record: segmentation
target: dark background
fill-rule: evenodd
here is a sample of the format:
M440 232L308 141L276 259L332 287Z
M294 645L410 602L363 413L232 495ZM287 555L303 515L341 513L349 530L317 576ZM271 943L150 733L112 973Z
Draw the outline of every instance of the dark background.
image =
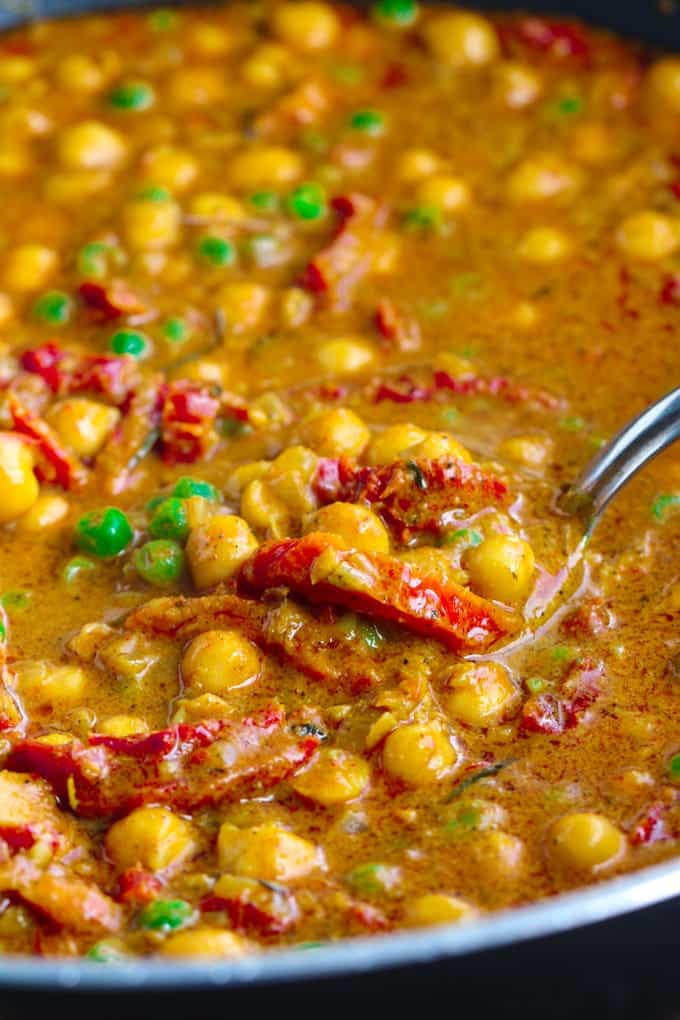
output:
M680 1020L680 900L675 900L613 920L555 936L417 967L378 971L368 974L286 985L181 991L89 994L0 989L0 1020L30 1020L34 1017L100 1020L157 1020L259 1017L270 1011L280 1017L308 1020L350 1012L363 1016L378 1012L382 1017L423 1014L423 1020L484 1020L488 1017L514 1020L572 1020L592 1017L601 1020ZM544 10L579 17L667 49L680 50L680 11L673 11L673 0L661 5L652 0L544 0L537 3L496 0L468 0L469 5L485 9ZM15 23L23 9L42 15L106 9L116 5L110 0L0 0L0 28ZM141 0L130 0L121 6L143 6ZM168 6L168 0L158 0L157 6Z

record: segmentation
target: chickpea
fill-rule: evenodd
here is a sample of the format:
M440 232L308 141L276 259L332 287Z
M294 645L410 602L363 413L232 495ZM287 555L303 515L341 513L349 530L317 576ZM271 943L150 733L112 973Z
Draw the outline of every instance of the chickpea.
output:
M390 426L373 438L368 448L367 455L367 462L371 465L378 465L389 464L401 459L406 452L424 441L427 437L427 432L418 426L410 423Z
M520 301L511 309L509 318L511 323L516 327L525 330L535 327L540 320L541 316L539 311L535 303L528 301Z
M621 224L616 234L617 245L625 254L642 261L657 261L670 255L677 250L680 239L680 231L676 222L664 214L651 210L646 210L628 216Z
M18 519L17 524L22 531L31 532L40 532L57 524L65 518L69 510L69 502L61 496L46 494L38 497L34 505Z
M417 182L437 172L441 166L441 161L438 155L431 150L419 148L411 148L405 150L398 159L396 167L396 176L405 183Z
M112 825L107 832L105 843L107 853L118 871L123 871L131 867L140 866L154 872L164 871L180 864L197 849L193 826L164 807L154 806L139 807Z
M310 52L326 49L334 43L340 31L340 23L337 15L330 5L312 0L301 0L301 2L280 5L274 9L271 22L273 33L287 45L305 52Z
M423 440L415 444L408 450L403 452L409 457L427 459L451 458L468 463L472 461L472 457L468 450L459 442L447 433L439 432L428 432Z
M199 165L191 153L186 150L171 145L159 145L148 151L142 159L142 168L145 178L157 185L168 189L174 193L180 193L187 190L194 182L199 172Z
M232 577L244 561L258 548L258 542L246 522L236 515L216 514L191 532L186 547L187 558L196 587L200 589L211 587Z
M390 542L388 532L379 517L366 507L349 503L337 502L320 508L312 517L306 531L316 530L336 534L344 540L348 547L366 552L389 553Z
M27 56L5 54L0 65L0 83L7 85L17 85L27 81L34 76L36 69L35 61Z
M261 663L259 652L253 644L235 630L215 630L205 632L193 639L184 654L182 660L182 673L185 684L195 692L205 691L212 694L221 695L236 687L242 687L255 681L260 673Z
M484 663L467 663L458 667L449 681L448 690L445 700L446 709L454 718L472 727L486 727L495 723L502 718L517 700L517 691L507 670L498 663L488 662Z
M230 376L230 367L221 361L209 358L197 358L187 363L180 364L171 373L172 378L183 379L190 379L224 388L227 384Z
M477 67L485 65L497 58L500 48L497 34L493 26L486 18L471 12L450 12L432 16L425 22L422 32L426 44L436 59L456 67Z
M471 864L479 879L485 882L516 880L525 865L525 848L521 839L509 833L499 830L487 830L476 833L470 842Z
M680 113L680 60L676 57L667 57L656 61L648 72L647 82L648 88L653 98L657 98L670 113Z
M56 269L58 264L58 255L52 248L43 245L28 243L18 246L10 251L5 267L4 276L4 284L12 291L25 293L41 289Z
M51 174L47 179L45 185L45 196L49 201L59 205L71 205L80 203L85 195L93 195L107 188L111 183L111 175L109 171L75 170Z
M540 202L571 197L583 185L583 173L580 168L567 162L557 155L545 154L521 161L511 173L507 182L508 197L512 202L523 203Z
M300 287L295 286L282 289L280 296L280 309L282 325L289 329L297 328L307 321L314 308L314 300L312 296Z
M259 88L272 88L279 87L285 82L291 61L290 52L284 47L277 44L269 43L258 46L243 64L241 70L241 76L245 82Z
M366 790L370 781L370 767L364 759L348 751L337 748L322 748L308 767L291 781L292 788L303 797L325 807L330 807L354 800Z
M95 121L83 121L65 128L58 139L58 158L65 168L93 170L114 168L122 162L127 152L127 146L123 137L116 131L105 124Z
M216 223L230 223L237 224L243 221L247 214L242 203L234 197L226 194L209 192L203 192L192 197L188 205L190 215Z
M375 357L375 352L372 345L361 340L349 338L326 341L317 348L317 359L322 369L329 374L341 374L357 372L371 365Z
M530 468L539 468L548 463L552 452L552 443L549 437L538 435L527 435L508 438L501 443L498 450L500 456L511 460Z
M551 264L559 261L569 254L570 248L570 240L563 231L548 226L532 228L525 233L520 241L517 251L520 257L529 262L540 264Z
M179 205L171 200L156 201L152 199L140 198L127 203L122 210L123 230L127 243L135 250L158 250L174 245L179 239L181 227L181 211Z
M202 927L197 929L180 931L172 934L161 943L159 951L162 956L174 958L185 958L198 957L206 959L225 959L243 956L247 951L247 942L240 936L231 931L210 927Z
M450 771L457 759L457 755L447 734L437 722L406 724L392 731L386 738L383 750L383 766L390 776L408 785L415 786L428 785L439 781Z
M543 83L537 71L529 65L518 62L505 61L498 64L495 70L494 90L498 99L511 109L522 109L529 106L537 100L543 90Z
M416 196L419 202L440 209L445 212L454 212L459 210L469 203L470 197L470 191L466 183L460 179L452 176L435 174L420 182L416 190Z
M320 456L327 457L347 456L352 457L359 457L369 442L370 432L363 420L353 411L347 408L338 408L322 412L307 421L303 431L310 444Z
M295 446L287 448L272 461L267 477L267 483L273 493L294 513L301 514L311 512L316 506L316 498L312 489L312 483L316 473L318 458L314 452L303 446Z
M245 281L227 283L217 292L215 305L224 313L226 324L232 333L242 333L256 328L260 322L271 300L271 293L268 287Z
M33 470L34 464L33 454L29 445L13 433L0 432L0 491L2 495L0 502L0 524L16 519L30 509L39 497L39 485Z
M596 167L608 164L616 156L616 149L610 130L606 125L599 122L586 122L575 126L571 139L571 152L574 158L587 165Z
M168 97L175 106L182 108L189 108L206 106L217 103L223 100L226 94L226 81L224 72L218 68L195 66L188 65L180 68L171 75L168 85Z
M467 550L464 557L463 565L469 574L471 587L479 594L488 598L493 598L512 605L521 602L529 592L533 579L535 567L534 553L528 543L521 539L504 534L495 534L488 537L478 546Z
M97 732L108 736L123 737L144 733L148 731L148 726L144 719L136 716L120 714L111 716L101 721L97 726Z
M56 78L61 87L75 93L96 93L104 87L106 80L102 70L92 58L83 54L70 54L62 59L58 64L56 70Z
M232 715L233 707L224 698L208 693L196 697L179 699L176 704L176 710L171 722L184 722L201 721L208 718L226 719Z
M419 896L407 903L405 914L406 923L413 927L420 927L443 924L456 923L474 918L478 912L469 903L457 897L441 893L431 893Z
M574 813L563 816L552 825L549 838L551 854L558 863L568 868L583 871L592 871L601 869L618 861L625 851L626 843L624 834L604 816L593 813Z
M300 155L293 150L280 146L271 146L255 145L233 156L227 170L229 178L233 186L240 190L255 190L260 188L281 187L292 184L302 176L304 164Z
M232 50L235 41L233 36L225 29L218 25L207 22L194 22L189 29L187 39L187 44L190 50L197 55L208 58L223 56Z
M120 419L120 412L116 408L85 398L74 397L59 401L50 408L46 416L47 420L54 428L66 445L79 457L91 457L101 449Z
M72 665L56 665L44 660L26 660L15 665L17 688L21 696L36 709L62 709L75 707L83 701L88 684L86 675L80 667Z
M225 489L225 494L230 498L234 499L242 493L251 481L264 479L270 467L270 461L262 460L242 464L235 468L229 477Z
M266 881L288 881L304 877L321 866L323 862L319 849L311 842L287 831L275 823L267 823L251 829L241 829L229 823L223 823L218 834L217 850L219 866L226 871L248 878L254 878Z
M246 485L241 496L240 507L241 516L246 520L251 527L268 531L272 537L282 537L290 531L290 515L284 501L276 496L267 482L260 479L254 479Z

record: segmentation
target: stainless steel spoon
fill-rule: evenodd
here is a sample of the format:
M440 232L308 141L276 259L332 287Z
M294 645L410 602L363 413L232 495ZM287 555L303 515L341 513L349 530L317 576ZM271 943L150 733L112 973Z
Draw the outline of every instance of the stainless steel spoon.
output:
M558 502L559 508L566 512L578 515L583 522L586 539L591 535L607 506L629 479L654 457L672 443L680 438L680 386L650 406L612 438L585 467L574 483L565 490Z

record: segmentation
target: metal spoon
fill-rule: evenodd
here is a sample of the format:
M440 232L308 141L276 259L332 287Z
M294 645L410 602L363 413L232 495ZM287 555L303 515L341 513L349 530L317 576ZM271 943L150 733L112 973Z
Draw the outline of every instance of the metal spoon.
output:
M558 502L559 509L578 516L583 520L585 540L589 538L607 506L629 479L654 457L680 437L680 386L650 406L612 438L585 467L575 482L564 491Z

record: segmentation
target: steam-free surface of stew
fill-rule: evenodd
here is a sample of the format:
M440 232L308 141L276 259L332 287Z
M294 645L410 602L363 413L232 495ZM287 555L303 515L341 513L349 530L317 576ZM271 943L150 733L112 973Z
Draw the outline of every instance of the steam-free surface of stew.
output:
M556 508L560 490L621 424L680 379L680 63L577 24L525 16L490 18L456 8L419 8L413 0L381 0L367 13L314 1L110 14L27 26L0 39L0 944L7 953L78 956L105 963L132 956L221 957L476 918L675 856L680 835L680 463L676 450L659 459L616 500L573 572L564 569L581 538L581 524Z

